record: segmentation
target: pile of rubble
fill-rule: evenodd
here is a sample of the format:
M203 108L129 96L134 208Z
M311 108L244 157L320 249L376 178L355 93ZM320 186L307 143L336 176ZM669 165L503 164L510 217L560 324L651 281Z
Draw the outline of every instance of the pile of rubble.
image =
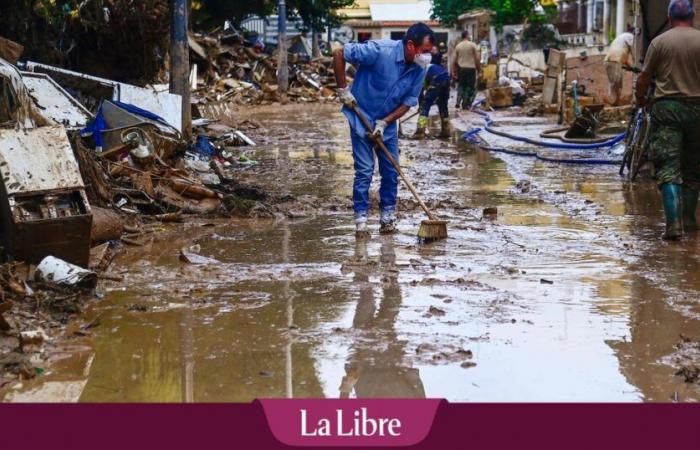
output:
M192 86L194 104L202 105L214 102L232 102L238 104L257 104L278 101L277 68L276 56L265 53L261 44L257 41L249 40L228 25L224 31L218 31L208 34L197 34L189 36L190 60L192 69L190 78ZM300 35L294 37L287 42L289 71L289 88L287 94L289 100L303 102L313 102L333 99L335 82L332 67L332 59L328 57L311 58L312 52L304 37Z
M15 262L0 265L0 388L13 381L30 379L43 373L61 341L71 337L88 335L91 329L99 323L95 320L66 329L66 325L81 311L84 303L93 298L98 276L96 272L108 267L116 254L113 246L106 244L96 251L90 265L95 271L81 268L50 256L45 258L37 265Z
M205 117L195 121L195 140L185 140L178 127L181 115L181 97L167 92L162 86L139 87L40 64L28 62L20 68L0 58L0 167L0 216L2 260L18 261L0 265L0 387L9 380L34 377L45 353L45 342L64 334L64 326L85 300L93 297L98 277L119 282L121 276L108 273L110 263L123 244L141 246L161 222L180 221L188 214L246 215L270 216L275 213L265 190L242 184L234 179L237 170L255 163L242 149L256 146L246 132L260 126L248 120L234 127Z

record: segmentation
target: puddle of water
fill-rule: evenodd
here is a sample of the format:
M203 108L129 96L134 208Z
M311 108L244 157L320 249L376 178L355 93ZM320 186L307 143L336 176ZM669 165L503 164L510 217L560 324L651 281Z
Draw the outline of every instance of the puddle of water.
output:
M89 374L83 375L84 363L55 368L65 379L86 380L79 401L162 401L182 402L247 401L261 397L444 397L452 401L691 401L700 399L697 386L685 384L663 360L674 351L679 335L700 336L697 301L698 239L691 238L679 245L659 241L662 217L656 189L644 183L633 189L618 177L616 168L558 166L519 157L461 150L446 143L402 141L402 158L420 190L451 219L448 240L419 247L414 236L421 217L418 210L403 211L397 235L355 243L350 211L341 210L306 219L214 221L212 227L202 227L202 222L175 226L120 260L127 281L105 285L106 299L94 307L102 313L101 326L95 330ZM254 152L261 166L244 172L240 178L296 196L307 194L323 199L348 198L353 171L344 119L331 106L315 106L294 114L282 110L265 117L266 125L287 131L283 141L270 139ZM180 248L194 246L218 264L191 265L178 260ZM498 207L497 221L480 220L482 207ZM531 182L529 192L515 187L523 179Z

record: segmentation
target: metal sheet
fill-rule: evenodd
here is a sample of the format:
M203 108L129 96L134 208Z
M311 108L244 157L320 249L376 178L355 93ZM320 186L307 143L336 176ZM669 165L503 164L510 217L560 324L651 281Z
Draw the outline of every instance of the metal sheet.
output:
M182 113L182 100L181 96L167 92L167 88L162 85L151 88L143 88L122 83L120 86L120 97L118 100L124 103L132 104L159 115L171 125L181 132Z
M40 192L57 189L66 189L83 188L84 184L69 141L63 126L57 125L22 131L4 129L0 130L0 172L8 195L24 193Z
M70 128L83 128L92 117L92 114L51 78L45 74L26 72L22 72L22 80L44 116L56 122Z
M111 98L102 98L110 100L115 100L134 105L159 115L175 128L181 132L182 110L182 100L180 95L169 93L167 85L159 85L145 88L85 74L30 61L26 63L26 69L33 72L40 72L50 74L59 74L63 77L69 77L86 80L113 87ZM59 84L63 82L57 77Z

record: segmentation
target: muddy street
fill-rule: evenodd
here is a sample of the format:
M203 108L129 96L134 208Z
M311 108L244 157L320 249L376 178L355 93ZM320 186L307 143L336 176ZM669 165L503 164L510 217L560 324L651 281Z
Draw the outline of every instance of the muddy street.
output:
M663 217L655 185L639 182L633 188L617 174L617 166L565 166L513 155L489 153L466 146L456 130L452 141L401 139L401 158L407 172L437 214L450 220L448 240L422 245L414 237L423 214L402 185L399 195L399 234L379 236L376 204L370 220L371 240L355 241L350 196L353 172L347 125L336 104L297 105L250 107L244 113L265 124L247 156L256 163L239 173L241 181L259 186L283 199L276 214L247 219L198 219L180 224L161 224L144 247L135 247L119 257L113 270L124 277L124 282L100 281L100 298L84 314L100 320L89 336L75 338L44 376L4 392L4 401L159 402L245 402L265 397L444 397L451 401L699 401L700 387L675 374L694 359L693 339L700 337L699 279L700 240L692 235L680 244L660 241ZM505 126L536 131L552 126L543 119L510 118ZM458 129L479 126L481 117L464 112L452 121ZM484 208L497 208L497 215L484 215ZM412 133L415 117L403 129Z

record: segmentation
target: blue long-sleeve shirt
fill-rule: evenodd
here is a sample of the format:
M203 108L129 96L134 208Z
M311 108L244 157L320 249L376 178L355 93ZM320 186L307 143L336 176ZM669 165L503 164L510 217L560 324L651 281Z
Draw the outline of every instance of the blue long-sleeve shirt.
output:
M359 107L373 126L376 120L383 119L400 106L405 105L410 107L417 105L420 92L426 71L416 64L405 62L403 42L387 39L382 40L371 40L361 44L353 43L344 45L344 60L358 67L352 86L351 91L357 101ZM350 108L344 106L343 111L349 122L351 129L362 136L367 133L361 122ZM387 127L384 134L388 137L396 134L396 121Z
M443 83L448 82L450 78L447 69L439 63L434 63L429 66L426 76L426 80L429 86L437 86Z

